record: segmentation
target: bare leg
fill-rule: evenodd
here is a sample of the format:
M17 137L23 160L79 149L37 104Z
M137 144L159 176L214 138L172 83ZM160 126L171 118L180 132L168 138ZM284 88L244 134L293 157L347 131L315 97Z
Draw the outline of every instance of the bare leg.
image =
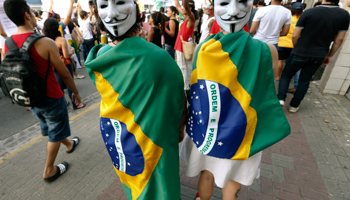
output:
M63 143L66 147L66 151L70 151L72 149L73 145L74 142L72 140L64 139L62 141L61 139L62 145Z
M285 60L279 60L278 63L278 68L277 73L274 78L276 80L280 80L281 72L283 68L283 62L284 64Z
M43 174L43 178L49 178L53 176L57 172L57 168L55 167L54 166L54 162L58 152L61 142L48 142L47 147L47 155L44 172Z
M231 180L229 180L226 185L222 190L223 198L223 200L237 200L241 189L241 184Z
M201 172L200 177L198 184L198 190L200 197L201 200L209 200L211 197L213 193L214 181L214 177L212 173L206 170L205 170Z

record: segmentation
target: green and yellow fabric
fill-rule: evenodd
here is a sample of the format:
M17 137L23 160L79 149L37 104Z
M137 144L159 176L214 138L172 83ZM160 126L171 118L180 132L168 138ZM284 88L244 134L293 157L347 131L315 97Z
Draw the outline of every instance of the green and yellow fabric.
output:
M116 171L121 181L128 198L133 200L140 199L180 199L179 165L178 150L179 130L184 97L183 90L183 80L181 71L168 53L142 38L138 37L125 39L115 47L99 45L93 48L88 57L85 65L91 79L96 86L102 97L100 108L100 126L103 139Z
M273 74L271 53L268 45L258 40L253 39L249 34L242 30L236 33L232 33L225 35L222 32L211 36L198 47L195 55L191 79L189 116L190 118L186 131L202 154L215 157L237 160L244 160L258 152L270 146L286 137L290 132L290 126L280 105L276 95Z

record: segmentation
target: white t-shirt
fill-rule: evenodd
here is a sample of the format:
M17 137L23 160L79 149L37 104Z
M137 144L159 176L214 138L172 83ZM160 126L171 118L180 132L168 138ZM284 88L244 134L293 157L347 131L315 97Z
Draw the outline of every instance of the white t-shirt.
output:
M278 41L280 36L281 28L286 24L291 24L291 11L279 5L272 5L264 7L258 9L253 19L253 21L260 21L259 26L257 29L256 33L253 38L266 42L273 44L278 44Z
M202 31L201 32L201 37L199 41L199 43L203 42L209 35L210 34L210 30L208 26L210 21L213 20L215 20L215 17L212 17L210 18L203 22L203 23L201 27Z
M83 38L86 40L89 40L93 38L92 32L90 24L90 21L88 17L86 20L81 20L80 18L78 22L80 26L80 30L81 30L83 34Z

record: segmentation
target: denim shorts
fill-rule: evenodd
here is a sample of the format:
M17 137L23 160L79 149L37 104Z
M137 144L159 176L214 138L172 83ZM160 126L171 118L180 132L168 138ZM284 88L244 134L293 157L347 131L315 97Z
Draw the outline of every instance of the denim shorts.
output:
M70 130L68 113L65 98L63 97L60 99L55 99L47 97L46 103L44 107L32 107L31 109L34 114L40 123L42 134L44 136L49 136L49 142L57 142L62 140L70 136Z

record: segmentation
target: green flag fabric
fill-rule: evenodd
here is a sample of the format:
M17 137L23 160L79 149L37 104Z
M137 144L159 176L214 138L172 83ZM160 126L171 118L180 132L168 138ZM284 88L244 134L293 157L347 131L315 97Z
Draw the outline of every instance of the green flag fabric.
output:
M189 110L190 116L187 127L187 133L192 139L200 153L210 156L236 160L244 160L258 152L270 146L286 137L290 132L290 127L276 95L272 66L272 61L270 49L266 43L254 39L244 31L242 30L236 33L232 33L225 35L222 32L211 36L198 47L195 55L190 90L190 106Z
M100 108L100 126L103 140L116 171L127 195L128 199L159 199L180 200L179 168L178 147L180 123L184 98L182 73L179 68L169 54L164 50L140 37L133 37L125 39L115 47L98 45L92 49L85 64L91 79L96 86L102 97Z

